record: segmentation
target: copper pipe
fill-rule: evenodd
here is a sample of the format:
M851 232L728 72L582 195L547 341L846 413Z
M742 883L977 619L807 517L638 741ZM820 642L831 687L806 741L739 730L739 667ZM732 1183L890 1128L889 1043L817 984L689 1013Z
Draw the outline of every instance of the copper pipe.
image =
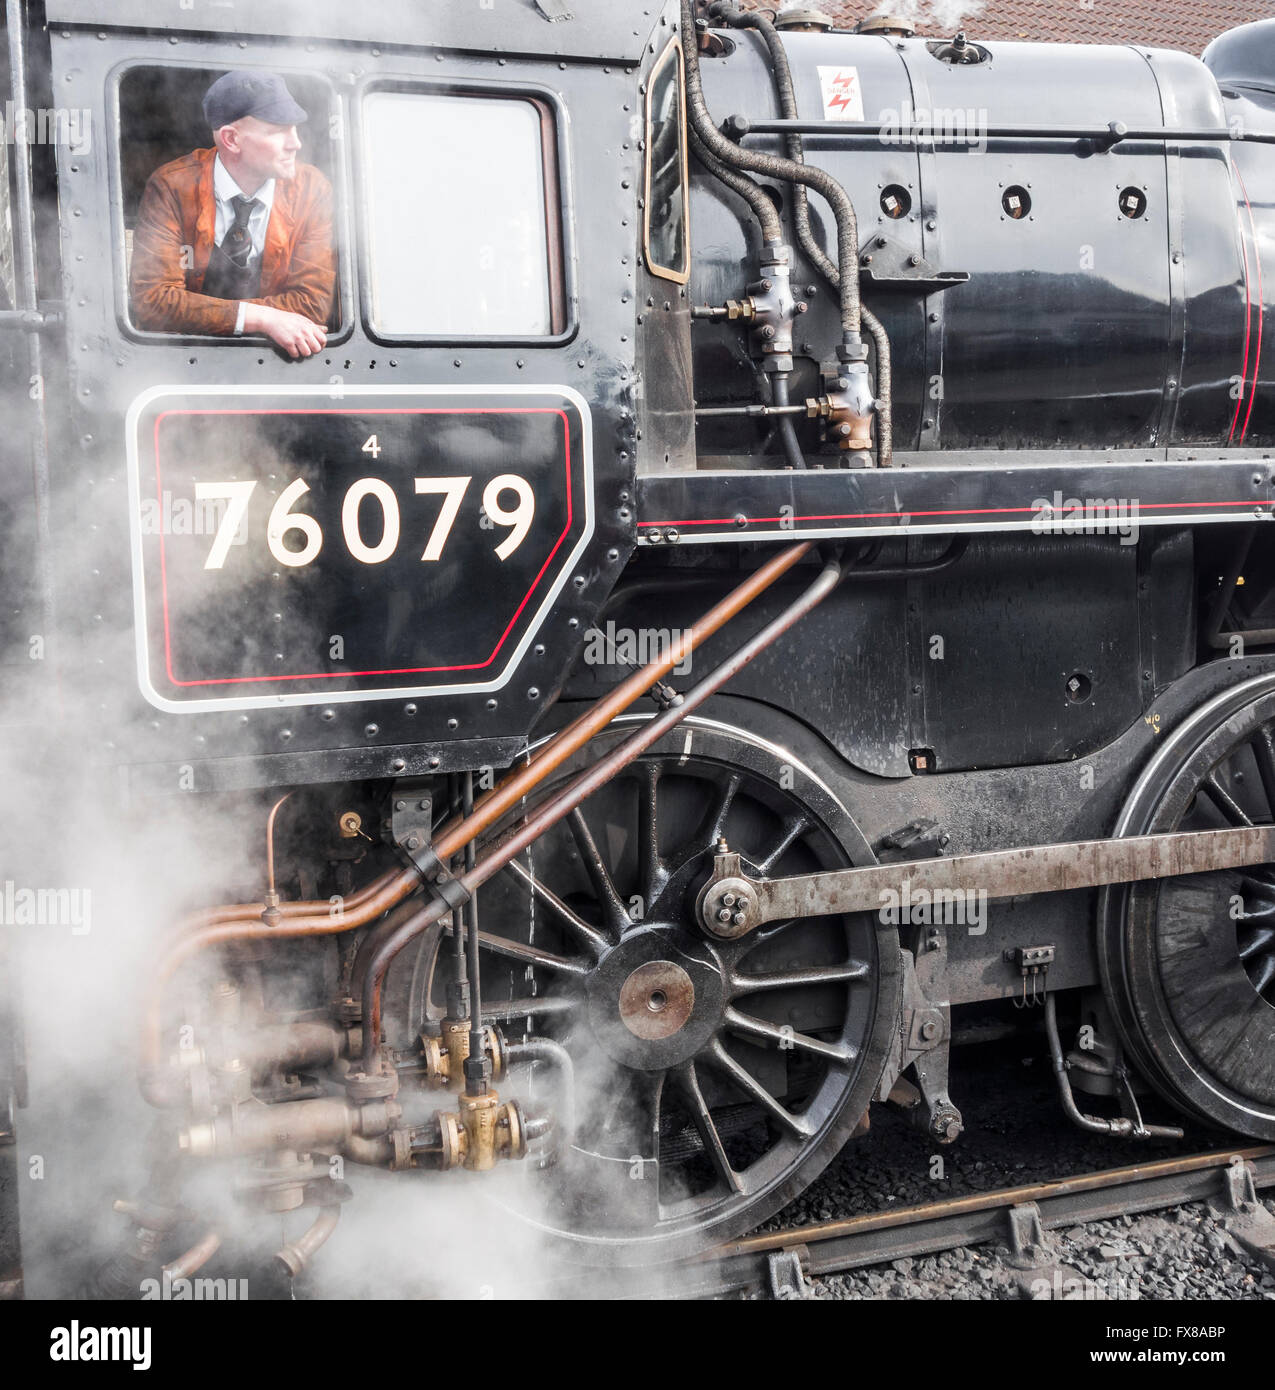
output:
M142 1091L150 1103L162 1107L179 1103L180 1098L159 1073L162 1055L161 1003L163 986L185 960L211 946L246 940L334 934L359 928L399 903L421 883L415 868L385 873L344 902L341 914L334 918L326 901L312 901L281 904L274 925L261 921L264 903L218 908L190 919L189 928L161 959L153 991L144 1014L142 1049ZM614 718L783 575L812 549L813 542L801 542L781 551L711 609L661 657L634 674L553 737L532 758L477 802L472 816L452 822L433 846L441 859L450 858L525 796ZM423 930L438 918L431 916L418 927Z
M339 1222L340 1208L337 1204L321 1208L315 1221L299 1239L287 1245L276 1254L275 1258L281 1262L289 1275L295 1278L306 1266L313 1256L332 1234Z
M708 699L835 588L844 573L839 559L829 562L805 592L684 696L682 703L660 713L568 783L566 787L537 808L457 882L471 894L520 853ZM369 1074L378 1069L380 1058L381 988L392 959L412 940L449 910L442 898L435 898L426 909L381 942L366 972L362 998L364 1027L362 1069Z
M175 934L180 935L192 934L207 927L233 922L258 922L268 906L263 902L228 905L191 914L180 922ZM399 871L390 869L345 899L344 906L346 913L357 912L366 900L377 894L399 876ZM279 904L276 909L281 918L308 916L328 911L330 906L327 900L299 900Z
M275 939L339 934L363 925L391 909L421 884L415 868L402 870L384 877L385 886L368 896L356 911L345 910L336 915L286 917L271 927L259 919L226 921L201 928L175 941L158 963L155 981L144 1013L140 1085L146 1100L161 1109L181 1103L180 1097L162 1069L162 1027L161 1014L163 987L181 965L208 947L246 940Z
M703 643L796 564L812 549L812 542L802 542L781 551L711 609L660 658L636 672L556 734L539 751L476 801L472 815L451 820L435 839L434 848L440 859L447 860L494 823L607 725Z
M350 997L356 1000L360 997L367 964L379 941L396 929L411 915L423 910L421 904L409 898L392 911L380 922L370 929L360 943L351 969L348 991Z
M290 791L276 800L268 815L265 832L267 869L268 901L272 902L277 896L275 874L274 832L277 813L286 801L295 793Z
M210 1228L198 1242L182 1255L173 1261L163 1266L161 1272L165 1283L188 1278L200 1269L216 1252L222 1244L220 1235Z

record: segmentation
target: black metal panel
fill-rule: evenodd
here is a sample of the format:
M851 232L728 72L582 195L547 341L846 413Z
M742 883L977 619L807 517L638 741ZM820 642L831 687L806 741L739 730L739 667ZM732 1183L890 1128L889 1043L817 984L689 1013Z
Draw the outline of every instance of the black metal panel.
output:
M1233 148L1232 159L1235 175L1234 194L1245 277L1245 286L1242 342L1233 353L1227 381L1234 399L1229 436L1235 443L1259 443L1275 435L1275 179L1275 147L1241 143ZM1275 95L1242 88L1225 101L1228 119L1242 128L1261 129L1275 134Z
M383 0L362 8L337 0L273 0L265 5L239 0L184 0L180 7L169 0L49 0L45 7L49 22L105 28L174 28L192 32L295 37L561 57L636 62L642 57L652 30L654 6L641 10L609 0L571 0L571 19L553 22L530 0Z
M1011 463L992 463L995 456L944 454L944 466L929 466L924 456L898 459L901 466L886 470L736 471L642 477L639 481L639 538L641 545L702 544L718 541L790 540L796 536L943 534L964 531L1027 531L1037 534L1109 534L1155 526L1271 519L1275 472L1260 453L1236 453L1192 460L1156 461L1113 455L1082 463L1073 456L1049 465L1046 455L1019 454Z
M874 579L868 565L730 683L728 690L789 711L827 739L851 765L879 777L910 777L914 752L927 751L925 772L1053 763L1094 752L1138 719L1157 691L1189 670L1195 647L1189 631L1174 644L1166 633L1191 607L1194 579L1188 533L1169 533L1126 545L1115 537L984 537L940 570L917 576ZM571 699L601 695L627 673L626 661L647 658L631 648L635 639L664 648L738 578L729 568L679 563L666 551L618 589L566 690ZM801 579L788 579L695 653L693 667L670 678L680 687L690 685L799 590ZM903 564L933 564L943 544L932 541L891 545L876 565L893 571Z

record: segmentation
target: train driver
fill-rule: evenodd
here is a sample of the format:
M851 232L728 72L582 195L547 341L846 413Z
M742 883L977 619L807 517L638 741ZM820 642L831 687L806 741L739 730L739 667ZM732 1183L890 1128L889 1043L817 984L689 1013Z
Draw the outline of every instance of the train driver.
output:
M331 185L319 168L296 160L301 144L296 127L308 119L280 76L269 72L227 72L208 88L202 104L216 147L196 150L155 170L145 187L134 232L130 282L132 313L138 327L165 332L225 335L264 334L295 359L323 349L335 288Z

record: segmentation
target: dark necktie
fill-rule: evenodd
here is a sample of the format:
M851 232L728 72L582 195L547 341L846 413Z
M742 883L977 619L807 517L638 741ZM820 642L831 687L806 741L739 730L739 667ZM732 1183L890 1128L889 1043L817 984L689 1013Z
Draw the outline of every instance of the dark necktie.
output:
M246 269L253 249L248 223L253 211L259 206L257 199L236 195L230 200L234 211L234 221L222 241L221 248L238 269Z

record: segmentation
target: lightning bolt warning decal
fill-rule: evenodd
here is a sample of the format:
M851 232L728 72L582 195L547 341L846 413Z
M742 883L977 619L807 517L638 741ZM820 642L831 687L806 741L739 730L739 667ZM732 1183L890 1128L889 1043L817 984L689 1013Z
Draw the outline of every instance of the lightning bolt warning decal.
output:
M825 119L864 121L863 99L857 68L819 66L818 71L822 94Z

